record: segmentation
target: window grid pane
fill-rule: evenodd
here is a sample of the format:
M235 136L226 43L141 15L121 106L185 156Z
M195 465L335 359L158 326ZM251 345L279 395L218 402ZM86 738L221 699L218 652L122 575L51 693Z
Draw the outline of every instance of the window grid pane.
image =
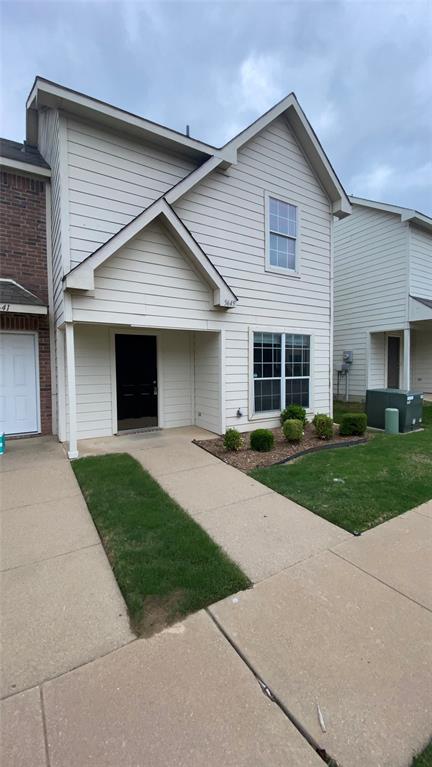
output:
M299 334L262 333L254 333L254 409L256 413L280 410L281 406L281 343L285 345L285 404L299 404L306 408L309 408L310 390L310 336Z
M254 406L255 412L262 412L280 409L281 393L281 334L273 333L254 333Z
M296 264L297 211L296 206L290 204L280 200L270 197L269 202L269 253L270 265L276 267L286 269L295 270Z

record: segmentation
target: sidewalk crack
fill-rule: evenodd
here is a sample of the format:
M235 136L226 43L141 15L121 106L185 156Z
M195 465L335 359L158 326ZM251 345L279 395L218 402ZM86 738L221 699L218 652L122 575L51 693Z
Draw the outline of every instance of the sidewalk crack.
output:
M264 695L274 703L308 743L322 760L326 764L330 767L340 767L336 761L331 757L327 753L299 721L296 717L283 702L280 698L259 674L254 667L251 662L224 628L217 618L216 618L208 607L205 611L216 627L250 671L254 677Z

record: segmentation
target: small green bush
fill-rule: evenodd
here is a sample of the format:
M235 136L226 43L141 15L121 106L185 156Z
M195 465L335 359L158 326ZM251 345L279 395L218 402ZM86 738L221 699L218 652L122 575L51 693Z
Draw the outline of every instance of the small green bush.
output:
M297 404L291 404L282 411L280 417L282 426L286 420L299 420L302 422L303 426L307 424L306 411L303 407Z
M283 424L283 431L284 435L288 442L300 442L304 434L302 421L298 419L287 419Z
M223 444L226 451L239 451L243 445L243 439L240 433L237 429L233 428L228 428L224 436Z
M260 452L268 452L273 448L274 444L274 436L272 432L268 429L257 429L251 433L250 438L250 445L252 450Z
M360 436L365 433L367 426L367 417L365 413L347 413L342 415L339 432L341 436Z
M326 440L333 438L333 422L330 416L323 414L316 414L313 419L313 423L317 437L321 439Z

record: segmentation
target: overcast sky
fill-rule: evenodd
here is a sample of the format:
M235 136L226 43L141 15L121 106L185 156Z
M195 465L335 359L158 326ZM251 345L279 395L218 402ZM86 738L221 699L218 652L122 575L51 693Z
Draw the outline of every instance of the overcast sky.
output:
M25 100L36 73L181 131L190 123L191 135L219 146L289 92L294 91L323 144L348 193L410 207L432 214L432 0L407 0L403 2L364 2L360 0L276 2L137 2L20 2L0 2L2 18L1 72L3 97L1 135L18 140L24 139Z

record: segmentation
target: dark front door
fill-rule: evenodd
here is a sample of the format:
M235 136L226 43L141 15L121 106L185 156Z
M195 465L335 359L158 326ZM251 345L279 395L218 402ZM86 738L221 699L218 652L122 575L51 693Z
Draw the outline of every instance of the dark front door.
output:
M387 387L399 389L400 350L400 338L395 336L389 336L388 339L387 355L388 353L387 366Z
M115 338L116 360L117 400L118 431L124 430L149 427L158 425L157 410L157 368L156 337L152 336L128 334L116 334Z

